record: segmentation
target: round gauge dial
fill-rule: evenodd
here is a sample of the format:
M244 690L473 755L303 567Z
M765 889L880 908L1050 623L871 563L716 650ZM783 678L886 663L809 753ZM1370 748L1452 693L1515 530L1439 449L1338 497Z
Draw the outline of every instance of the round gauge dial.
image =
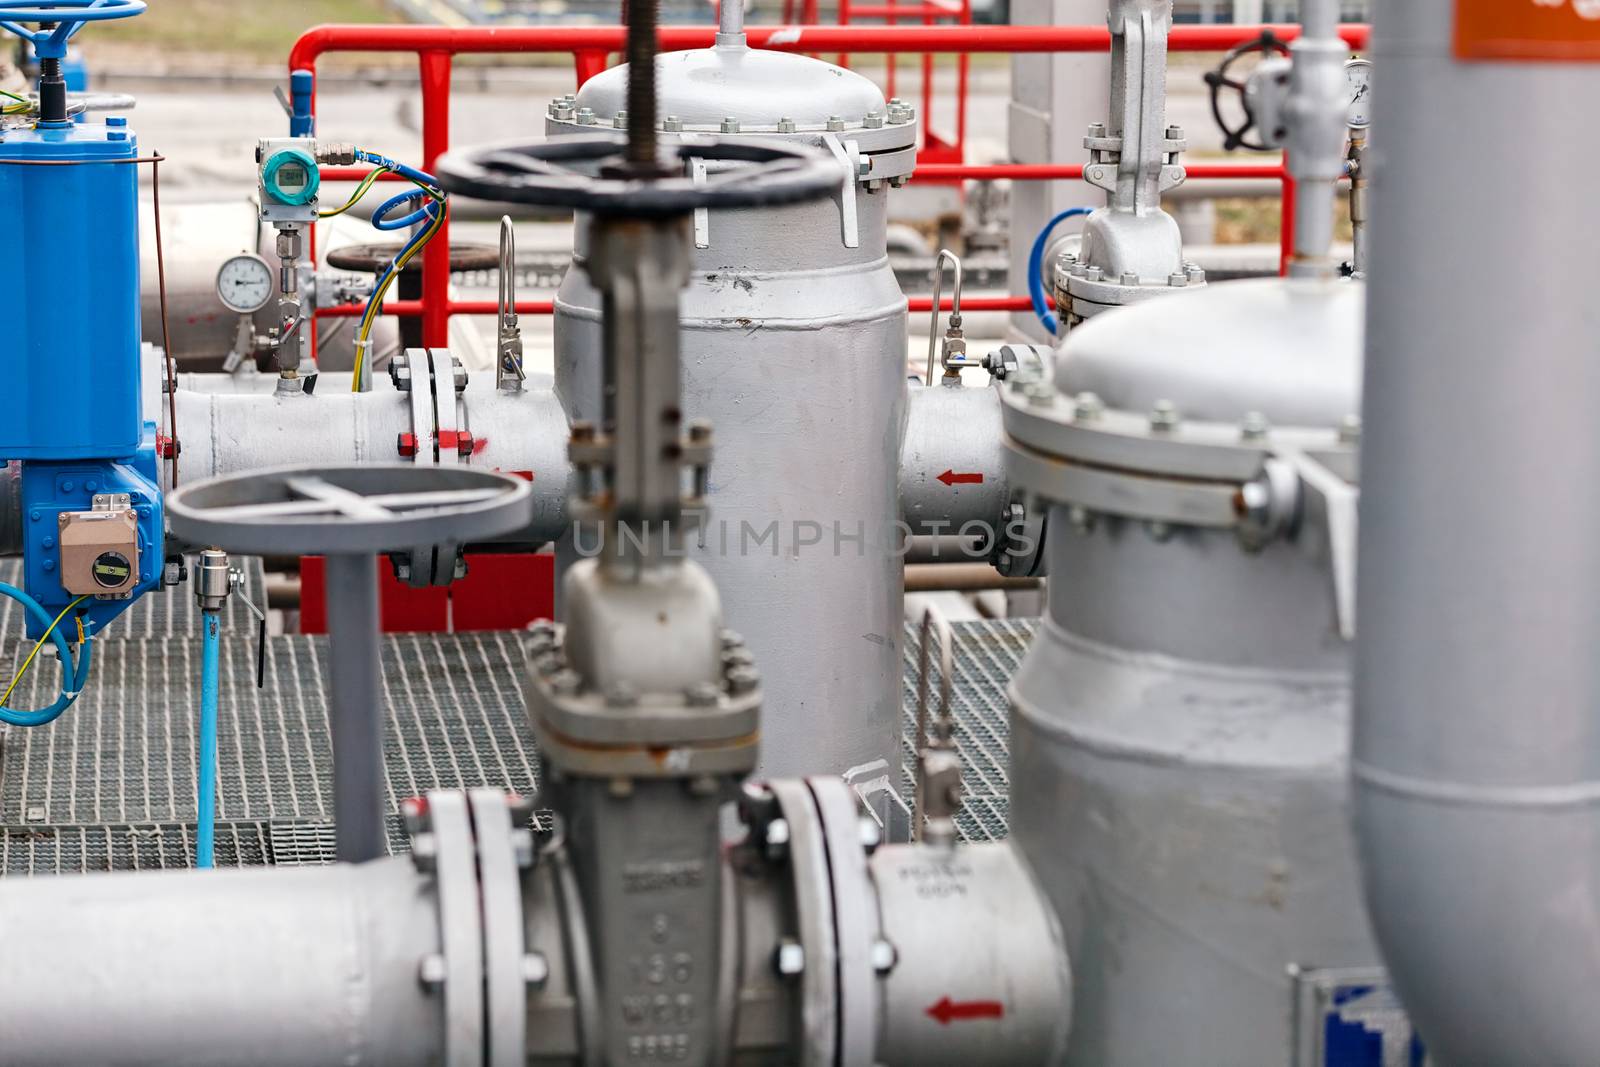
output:
M1371 121L1371 94L1372 62L1365 59L1351 59L1345 67L1347 110L1347 122L1350 127L1361 129L1367 128Z
M217 276L217 293L222 303L231 310L244 314L252 313L266 305L273 293L274 280L272 268L259 256L247 253L232 257L223 264Z

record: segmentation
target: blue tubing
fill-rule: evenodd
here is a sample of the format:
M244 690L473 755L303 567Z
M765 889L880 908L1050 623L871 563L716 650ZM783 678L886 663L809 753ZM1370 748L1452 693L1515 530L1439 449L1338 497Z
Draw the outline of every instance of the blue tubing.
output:
M1092 213L1093 209L1086 207L1074 207L1061 212L1051 219L1038 234L1031 248L1028 261L1028 273L1029 293L1034 313L1053 337L1059 333L1059 323L1049 309L1041 277L1043 256L1046 244L1055 227L1067 219Z
M208 869L214 867L214 834L216 810L218 685L220 642L220 621L218 612L203 612L202 676L198 764L197 829L196 840L196 867Z
M72 705L87 679L92 661L91 641L84 641L75 663L65 632L58 625L50 635L63 667L61 692L56 701L47 708L35 711L20 711L0 706L0 722L19 727L39 727L54 721ZM37 601L24 591L5 583L0 583L0 595L8 596L17 601L41 629L48 628L54 619Z
M412 190L400 194L386 201L375 210L370 220L372 225L379 230L390 231L407 228L418 223L431 222L435 216L438 206L436 201L417 190ZM424 201L423 206L403 217L396 219L389 219L389 213L414 200Z

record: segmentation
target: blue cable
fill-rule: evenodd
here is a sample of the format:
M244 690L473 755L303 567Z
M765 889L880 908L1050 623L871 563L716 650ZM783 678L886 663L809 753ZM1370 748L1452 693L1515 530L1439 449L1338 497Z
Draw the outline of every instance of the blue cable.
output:
M63 668L61 692L56 701L47 708L35 711L21 711L0 707L0 722L19 727L39 727L54 721L73 704L87 679L92 661L92 641L84 641L75 663L67 637L58 625L50 634ZM17 601L38 626L48 629L55 620L36 600L24 591L5 583L0 583L0 593Z
M196 868L208 869L214 867L214 834L216 810L218 686L220 641L220 621L218 612L205 611L203 615L202 673L199 741L196 852Z
M421 229L413 235L381 275L376 278L373 289L363 313L363 320L371 312L372 306L399 262L403 261L416 245L425 240L432 225L444 209L442 201L430 197L420 190L408 190L385 201L371 216L371 224L378 229L388 231L404 229L421 224ZM440 190L439 180L432 175L398 162L380 154L357 148L354 154L358 161L385 168L403 177L436 190ZM425 201L420 208L398 219L389 219L389 213L414 200Z
M1063 211L1051 219L1040 232L1033 243L1028 260L1028 273L1029 293L1034 313L1053 337L1059 333L1059 323L1049 309L1041 277L1043 256L1046 244L1055 227L1068 218L1091 214L1094 208L1084 207L1075 207Z

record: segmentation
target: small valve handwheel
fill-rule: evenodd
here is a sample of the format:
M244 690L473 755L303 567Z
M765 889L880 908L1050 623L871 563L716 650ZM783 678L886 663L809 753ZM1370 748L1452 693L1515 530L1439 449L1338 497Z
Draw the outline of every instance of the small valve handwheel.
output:
M1273 149L1259 136L1253 141L1245 139L1257 125L1257 116L1250 106L1247 98L1248 82L1232 76L1229 71L1237 61L1254 54L1285 57L1290 55L1289 46L1271 31L1266 29L1257 39L1236 47L1228 52L1217 69L1205 73L1204 79L1210 90L1211 107L1215 121L1224 134L1224 148L1229 151L1244 148L1256 151L1268 151ZM1221 103L1223 88L1234 90L1246 119L1241 126L1231 127L1223 114Z
M685 214L701 208L718 209L772 206L819 199L839 188L846 178L840 162L818 151L797 146L714 140L678 143L662 147L662 168L668 175L630 176L623 155L624 140L619 136L600 135L534 143L503 144L449 152L438 160L436 171L447 192L486 200L578 209L605 215L659 217ZM711 164L739 164L698 179L687 176L691 158Z
M40 59L59 59L65 57L67 41L87 22L104 21L135 16L146 10L145 0L0 0L0 26L29 41ZM24 23L41 25L39 30L30 32L21 28Z

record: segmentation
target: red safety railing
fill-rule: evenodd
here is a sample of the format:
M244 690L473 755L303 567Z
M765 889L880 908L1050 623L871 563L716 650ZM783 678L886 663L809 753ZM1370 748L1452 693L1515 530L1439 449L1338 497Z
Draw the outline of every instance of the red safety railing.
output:
M970 76L970 52L960 52L956 58L955 129L948 135L940 133L934 117L935 54L922 52L920 85L922 128L922 144L918 147L917 159L919 166L934 163L962 163L965 155ZM903 20L920 19L924 26L934 26L942 20L953 20L958 26L970 26L972 22L971 0L928 0L907 4L894 0L879 4L859 4L851 0L838 0L838 22L846 27L860 20L882 20L887 26L896 26ZM886 55L885 95L892 99L898 95L898 52ZM838 56L838 65L849 68L851 56L847 53Z
M460 54L567 54L573 57L578 85L601 71L624 46L623 27L453 27L394 25L325 25L306 31L291 50L288 69L314 71L320 56L336 52L417 53L421 73L423 167L430 170L450 145L450 87L453 56ZM993 53L1092 53L1110 50L1110 33L1105 27L953 26L747 26L750 46L788 51L906 55ZM449 297L449 223L424 250L424 295L420 301L389 301L383 309L389 315L422 315L424 344L443 347L448 343L448 318L460 314L494 314L496 307L492 301L452 301ZM960 161L919 166L913 180L1066 180L1082 178L1082 165L969 165ZM1298 37L1298 26L1173 26L1168 47L1175 52L1220 52L1255 39L1268 27L1284 41ZM1186 163L1190 179L1239 178L1277 181L1288 194L1293 182L1281 162L1262 165ZM711 27L667 27L658 37L663 51L710 47L716 31ZM1027 296L963 299L963 309L1021 311L1031 307ZM1369 27L1349 24L1340 31L1351 49L1367 48ZM366 169L328 167L321 172L325 181L360 180ZM1286 253L1293 234L1292 199L1284 195L1283 232ZM552 301L518 301L521 314L550 314ZM357 315L359 306L320 309L320 315ZM910 311L931 311L931 299L912 298Z

